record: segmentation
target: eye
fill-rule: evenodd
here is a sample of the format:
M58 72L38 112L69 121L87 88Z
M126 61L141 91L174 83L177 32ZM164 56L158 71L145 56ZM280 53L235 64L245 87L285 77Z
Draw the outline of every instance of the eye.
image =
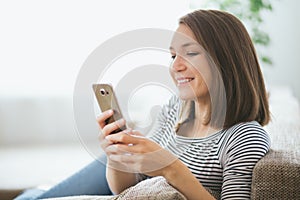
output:
M185 54L192 57L193 56L199 55L199 52L188 52Z
M176 54L172 53L171 54L171 59L175 60L174 59L176 58Z

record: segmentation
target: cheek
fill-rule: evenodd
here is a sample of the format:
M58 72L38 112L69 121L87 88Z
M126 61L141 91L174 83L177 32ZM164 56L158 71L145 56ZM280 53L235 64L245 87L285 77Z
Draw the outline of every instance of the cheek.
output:
M173 70L172 69L172 65L169 69L169 73L172 78L173 82L176 83L175 76L175 74Z
M212 80L210 71L205 71L204 73L203 71L203 75L202 77L204 84L205 82L206 87L210 88L211 86Z
M206 91L206 93L209 89L209 86L211 81L208 76L203 74L203 76L201 75L198 76L198 81L197 85L201 91Z
M200 72L196 70L194 72L196 75L196 81L193 85L193 88L196 92L196 96L202 96L208 93L209 93L209 85L211 81L209 78L209 76L205 73L201 71L202 72Z
M211 84L212 80L212 75L210 70L211 70L208 64L208 63L205 62L201 64L198 66L202 66L198 68L194 68L194 73L197 74L198 79L200 80L208 86Z

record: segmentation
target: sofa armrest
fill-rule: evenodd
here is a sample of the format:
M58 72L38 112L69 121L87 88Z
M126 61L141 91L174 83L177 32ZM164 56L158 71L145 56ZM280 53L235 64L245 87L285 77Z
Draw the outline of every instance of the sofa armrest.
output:
M252 187L251 199L287 199L291 200L296 199L300 199L300 152L292 151L276 151L271 149L256 165L253 170Z
M3 200L9 200L13 199L21 193L22 193L23 190L19 189L14 189L10 190L6 189L0 189L0 199Z

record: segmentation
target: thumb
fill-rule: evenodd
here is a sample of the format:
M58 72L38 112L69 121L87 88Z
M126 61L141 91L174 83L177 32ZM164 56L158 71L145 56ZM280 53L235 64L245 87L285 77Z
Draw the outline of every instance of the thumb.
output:
M129 135L134 136L143 137L145 136L141 133L139 131L130 129L128 132Z

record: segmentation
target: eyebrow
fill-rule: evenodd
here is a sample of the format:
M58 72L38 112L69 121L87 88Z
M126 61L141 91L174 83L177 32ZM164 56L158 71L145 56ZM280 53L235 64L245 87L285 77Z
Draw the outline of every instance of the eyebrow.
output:
M193 45L198 45L198 43L192 42L188 42L190 43L186 43L182 45L181 46L181 47L185 47ZM171 46L168 48L171 50L175 49Z

